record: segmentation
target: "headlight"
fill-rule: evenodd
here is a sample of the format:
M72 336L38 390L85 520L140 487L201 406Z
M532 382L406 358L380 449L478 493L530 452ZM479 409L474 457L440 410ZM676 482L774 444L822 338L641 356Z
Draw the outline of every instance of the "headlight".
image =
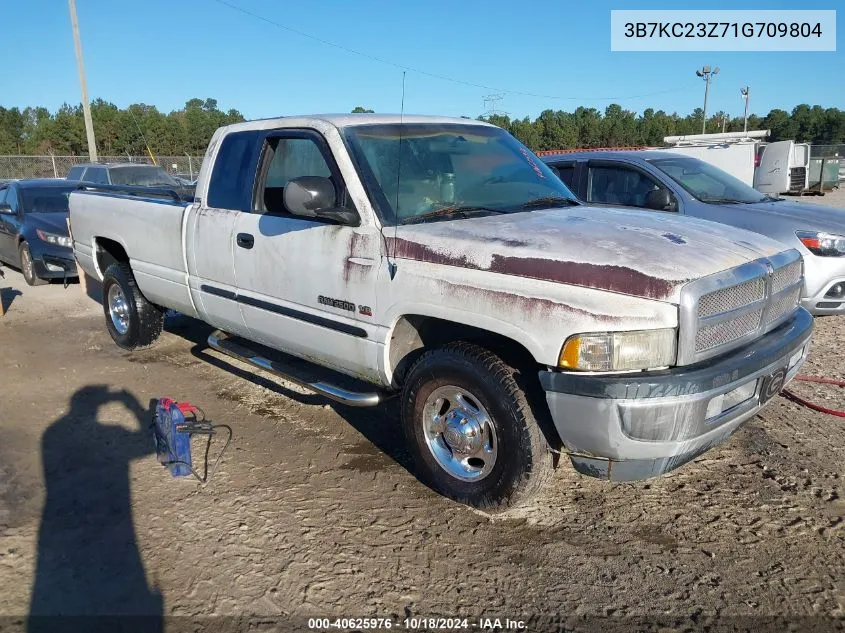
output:
M610 371L633 370L663 367L674 365L676 358L676 330L673 328L637 331L581 334L570 337L564 344L559 357L560 368L588 371Z
M816 255L823 256L841 256L845 255L845 236L821 232L797 231L796 235L805 247L811 252Z
M56 234L50 233L37 229L36 232L38 236L41 240L51 244L58 245L70 248L72 247L72 243L69 237Z

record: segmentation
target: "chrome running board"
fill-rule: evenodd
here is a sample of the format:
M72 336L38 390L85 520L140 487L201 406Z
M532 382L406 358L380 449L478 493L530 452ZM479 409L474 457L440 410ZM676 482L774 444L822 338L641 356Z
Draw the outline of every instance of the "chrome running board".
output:
M313 382L296 376L287 371L282 370L279 364L260 355L240 343L233 341L228 333L216 330L209 335L207 340L209 347L229 356L242 361L256 368L266 371L335 401L351 406L360 407L369 407L379 405L391 395L382 391L364 392L352 391L324 381Z

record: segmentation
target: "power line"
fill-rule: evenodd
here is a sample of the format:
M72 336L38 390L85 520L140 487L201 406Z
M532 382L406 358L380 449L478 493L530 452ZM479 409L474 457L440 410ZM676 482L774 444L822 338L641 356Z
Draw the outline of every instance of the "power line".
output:
M622 101L638 99L665 94L686 91L686 88L679 88L638 95L622 97L592 97L549 95L499 88L471 82L448 76L430 72L414 67L402 64L330 41L276 21L231 3L226 0L213 0L216 2L231 9L281 29L311 40L379 63L397 68L407 72L411 72L452 83L500 93L552 100L610 101Z

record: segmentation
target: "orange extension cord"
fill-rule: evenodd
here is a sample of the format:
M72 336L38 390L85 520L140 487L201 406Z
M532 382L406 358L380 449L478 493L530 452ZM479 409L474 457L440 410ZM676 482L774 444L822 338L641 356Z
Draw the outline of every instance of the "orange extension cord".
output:
M784 389L779 393L784 397L798 404L819 412L839 417L845 417L845 411L831 409L814 403L788 390ZM817 383L833 385L841 387L845 387L845 380L841 380L811 376L803 375L800 374L795 376L795 380L803 382Z

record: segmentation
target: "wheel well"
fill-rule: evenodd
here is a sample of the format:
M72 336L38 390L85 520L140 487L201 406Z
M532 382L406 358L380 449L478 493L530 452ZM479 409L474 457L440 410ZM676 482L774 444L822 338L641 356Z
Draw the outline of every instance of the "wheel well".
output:
M434 317L418 315L406 315L400 318L393 330L390 343L389 362L393 372L394 387L400 385L409 368L424 351L440 347L453 341L464 341L476 343L495 353L515 367L534 369L538 364L529 351L521 344L505 336L472 326Z
M536 420L550 447L560 451L562 444L553 423L539 379L538 372L539 364L527 348L513 339L479 328L438 318L419 315L405 315L396 323L390 341L389 362L393 369L392 378L393 388L399 388L413 363L427 350L434 349L454 341L472 342L493 352L514 368L521 376L521 381Z
M125 250L121 244L113 240L106 238L96 238L95 243L96 245L95 252L97 268L102 276L110 265L114 263L129 263L129 258Z

